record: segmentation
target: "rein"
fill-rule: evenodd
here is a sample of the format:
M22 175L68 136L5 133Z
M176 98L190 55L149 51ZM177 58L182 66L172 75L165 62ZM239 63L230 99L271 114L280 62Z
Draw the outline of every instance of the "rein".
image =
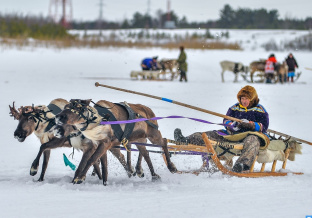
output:
M161 117L145 118L141 118L129 120L115 121L104 121L100 122L101 125L105 125L109 124L111 125L118 124L133 123L147 121L152 120L156 120L172 118L184 118L199 122L205 123L208 124L214 124L224 126L228 126L227 124L219 123L215 123L208 121L200 119L187 117L181 116L171 115L173 116Z

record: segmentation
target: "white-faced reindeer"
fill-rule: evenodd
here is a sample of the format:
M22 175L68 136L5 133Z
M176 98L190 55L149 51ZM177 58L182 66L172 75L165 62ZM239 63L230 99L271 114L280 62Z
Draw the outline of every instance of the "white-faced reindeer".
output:
M36 157L31 166L30 173L33 176L37 174L40 158L43 153L44 157L41 174L38 181L43 181L45 173L47 168L50 155L50 150L59 147L74 147L83 151L84 152L83 156L87 158L91 156L97 147L89 140L85 140L81 134L70 125L64 126L63 131L73 133L67 137L63 137L59 138L55 137L52 131L55 126L55 122L54 118L56 113L60 112L69 102L63 99L55 99L47 106L42 105L40 106L29 106L21 107L17 110L14 105L10 106L10 113L15 119L19 121L18 125L14 133L14 137L18 139L19 142L23 142L27 137L33 133L38 137L41 143L40 149ZM119 149L112 148L111 151L122 164L126 170L129 176L133 174L131 167L128 167L123 156ZM94 163L95 172L96 172L100 179L102 179L98 164ZM85 162L80 162L79 166L76 171L76 172L85 167Z
M234 83L235 82L237 82L239 72L243 72L243 73L247 74L249 70L247 66L245 66L241 63L239 62L225 61L221 61L220 63L222 70L221 74L222 80L223 83L224 81L224 72L226 71L230 71L234 73L235 75Z
M66 124L75 126L87 138L93 141L93 143L99 145L93 155L89 158L85 167L74 179L74 183L80 184L85 180L87 172L91 165L95 163L99 158L103 163L106 158L106 153L108 149L120 145L121 141L116 136L114 130L111 125L99 125L103 118L94 107L99 107L101 107L109 110L111 114L118 120L128 120L128 112L121 106L105 100L98 101L93 108L89 105L92 100L80 100L76 99L71 101L70 104L66 105L64 110L56 116L56 121L58 125L64 125ZM149 121L152 123L142 122L136 122L131 132L129 131L128 135L125 139L130 144L135 142L142 143L146 143L148 138L153 144L161 145L165 154L168 168L172 172L177 172L175 165L171 162L167 146L167 140L162 137L161 133L158 129L157 121ZM156 116L151 109L141 104L127 104L137 117L151 118ZM147 163L151 173L153 181L160 179L160 176L155 173L149 154L145 146L140 145L136 145L140 153L144 158ZM107 175L103 175L103 182L107 181ZM125 124L120 124L123 131L125 131ZM107 172L106 168L103 172Z

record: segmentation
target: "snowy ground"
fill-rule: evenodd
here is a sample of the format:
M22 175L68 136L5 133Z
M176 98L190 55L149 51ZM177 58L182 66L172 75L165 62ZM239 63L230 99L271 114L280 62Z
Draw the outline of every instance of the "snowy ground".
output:
M104 187L98 179L90 176L90 171L85 182L79 186L70 183L74 172L63 164L62 154L70 155L72 149L56 149L52 151L49 165L44 182L37 182L38 176L30 177L29 172L31 164L39 149L39 140L33 135L26 139L24 143L19 143L12 135L18 123L9 114L9 106L14 100L17 106L48 104L53 98L91 98L95 101L103 99L115 102L126 101L132 103L142 103L152 108L157 116L178 115L203 119L218 123L223 119L158 100L94 86L95 81L106 84L171 99L220 113L226 113L227 109L237 101L236 94L247 83L240 77L238 83L233 84L234 75L230 72L225 73L226 83L221 83L219 62L223 60L240 61L247 64L260 58L266 58L269 54L261 49L240 51L218 50L201 51L197 50L186 50L189 67L189 83L181 83L177 81L132 81L129 76L131 70L139 70L139 63L143 57L157 55L161 58L176 58L179 54L178 50L107 48L109 49L75 49L57 50L40 48L6 49L0 47L1 68L0 73L0 91L2 100L0 104L1 123L0 182L0 217L126 217L130 218L147 217L249 217L304 217L312 214L312 167L311 163L312 149L310 145L303 144L303 154L296 157L296 161L288 163L288 170L305 173L304 175L275 178L261 178L255 179L228 177L218 173L211 175L203 173L198 176L187 174L182 175L172 174L168 171L160 154L150 154L157 173L162 177L161 182L151 182L151 176L144 161L143 165L146 177L142 178L129 178L114 157L109 156L109 185ZM304 69L307 67L312 68L310 52L292 51L299 64L302 75L298 83L280 85L254 84L259 96L261 104L265 106L270 115L270 128L312 142L310 112L311 108L312 72ZM221 127L214 125L208 125L185 119L159 120L160 130L165 138L173 138L173 129L180 127L185 135L198 131L213 130ZM202 164L199 156L173 156L172 160L180 170L197 169ZM276 57L280 62L287 56L288 52L277 52ZM76 152L72 163L78 165L82 153ZM133 152L133 165L137 155ZM90 77L102 77L99 79L90 79ZM255 168L260 169L260 163ZM277 169L282 166L279 162ZM274 33L267 38L273 37Z

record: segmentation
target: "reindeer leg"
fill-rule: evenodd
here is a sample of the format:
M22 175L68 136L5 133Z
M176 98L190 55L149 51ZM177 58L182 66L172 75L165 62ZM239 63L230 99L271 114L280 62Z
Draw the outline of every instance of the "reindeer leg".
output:
M250 77L252 84L253 82L253 77L254 71L251 71L250 73Z
M94 154L95 150L93 143L90 141L86 142L88 143L84 143L84 148L85 146L84 152L78 167L75 172L74 179L78 176L85 167L90 157ZM98 176L101 181L103 178L100 172L99 166L97 161L93 164L95 171L95 172ZM74 182L74 180L73 178L73 181L71 182Z
M53 149L55 148L64 146L66 139L65 137L61 138L54 138L48 142L41 145L40 148L40 149L36 157L31 166L30 172L30 176L31 174L33 176L37 174L40 158L43 152L48 149ZM44 174L39 178L43 179L44 175ZM48 160L46 160L46 168L47 166ZM46 169L43 170L46 171Z
M107 185L108 175L107 159L107 152L104 154L103 154L101 158L99 159L101 159L102 171L103 181L103 185L105 186Z
M143 178L144 177L144 173L141 165L143 156L139 151L139 154L136 166L135 169L136 167L136 173L139 178Z
M240 73L237 72L233 74L235 74L234 84L235 83L238 81L238 74Z
M47 168L50 156L50 150L47 150L43 152L44 157L43 161L42 170L40 176L38 180L40 182L44 180L44 176Z
M93 163L94 170L94 173L97 175L100 180L102 180L103 179L99 165L101 163L97 161L94 165Z
M125 160L124 155L120 152L120 148L114 148L114 147L110 149L111 153L117 158L122 165L126 171L129 178L132 176L135 176L136 174L133 169L131 165L131 152L127 152L127 163ZM127 145L128 150L130 148L131 150L131 145L130 147Z
M139 145L137 145L138 151L139 149L140 154L142 154L145 160L146 161L151 173L152 177L152 181L156 181L161 179L161 177L157 174L155 172L149 155L148 151L147 151L145 146ZM145 141L146 143L146 139L144 139ZM138 141L140 141L139 139Z
M169 151L167 145L167 141L164 137L163 139L162 136L159 130L156 130L154 128L150 135L149 133L148 139L154 144L162 145L162 148L164 152L166 158L167 164L167 166L170 172L173 173L177 172L176 166L171 162L170 157Z
M108 144L108 142L101 141L98 146L96 150L90 158L88 159L86 164L84 168L80 173L76 175L73 181L74 184L79 184L83 182L85 180L86 176L87 173L89 169L102 155L106 154L107 150L111 147L111 143L110 140ZM86 160L81 160L84 161Z
M222 70L221 74L222 82L226 82L224 80L224 72L226 71Z

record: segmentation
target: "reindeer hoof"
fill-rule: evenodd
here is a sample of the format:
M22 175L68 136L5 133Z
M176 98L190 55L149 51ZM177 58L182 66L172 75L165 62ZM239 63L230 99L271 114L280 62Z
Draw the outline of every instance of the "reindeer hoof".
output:
M41 182L45 180L42 178L40 178L36 181Z
M141 169L137 170L139 169L136 170L136 174L139 178L143 178L144 177L144 173L142 167Z
M83 178L76 178L73 180L73 184L80 184L85 181L85 176L81 177Z
M177 171L177 169L175 165L171 162L168 164L168 168L171 173L176 173Z
M127 174L129 178L136 176L136 172L128 172Z
M30 175L33 176L37 174L38 171L39 170L33 167L31 167L30 171Z
M143 172L139 174L137 172L137 176L140 178L143 178L145 175Z
M152 182L161 181L161 177L159 175L155 174L156 175L152 176Z
M136 176L136 172L135 172L133 167L132 166L130 170L127 170L127 174L130 179L133 175L133 177Z
M108 182L107 184L107 181L103 181L103 185L106 186L107 186Z

